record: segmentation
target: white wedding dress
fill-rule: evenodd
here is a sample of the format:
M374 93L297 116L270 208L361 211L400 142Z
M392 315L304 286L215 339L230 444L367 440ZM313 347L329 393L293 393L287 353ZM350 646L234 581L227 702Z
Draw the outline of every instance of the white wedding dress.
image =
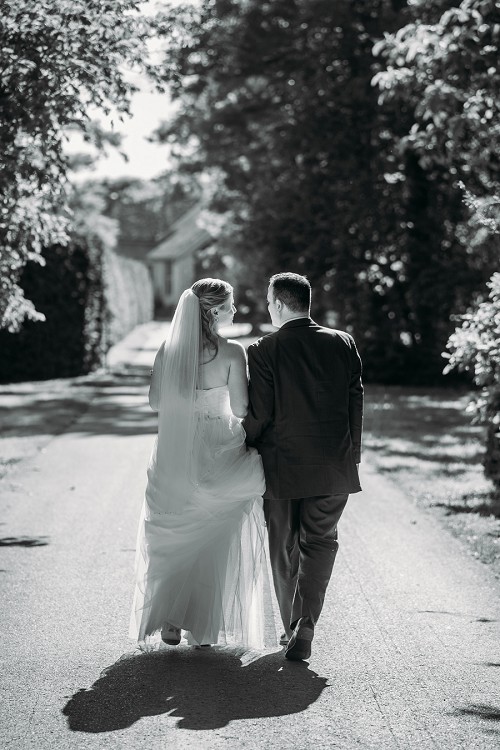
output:
M241 422L231 413L228 386L221 386L207 390L196 390L194 402L193 444L187 479L173 470L171 482L159 481L160 466L164 464L156 456L158 438L155 443L148 473L148 484L139 530L136 563L136 587L129 634L140 641L149 640L167 623L187 631L188 642L194 644L238 644L260 649L264 646L262 590L265 527L261 500L265 487L261 458L256 450L247 448Z

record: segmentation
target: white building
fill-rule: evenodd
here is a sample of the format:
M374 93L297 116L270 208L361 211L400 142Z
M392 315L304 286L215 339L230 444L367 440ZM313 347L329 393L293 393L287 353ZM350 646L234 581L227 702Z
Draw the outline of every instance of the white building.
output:
M195 274L197 253L206 248L213 242L212 238L206 230L198 226L197 221L203 207L201 203L197 203L173 223L166 238L146 255L146 261L151 270L152 275L155 299L163 308L170 308L176 304L183 291L192 285L195 280Z

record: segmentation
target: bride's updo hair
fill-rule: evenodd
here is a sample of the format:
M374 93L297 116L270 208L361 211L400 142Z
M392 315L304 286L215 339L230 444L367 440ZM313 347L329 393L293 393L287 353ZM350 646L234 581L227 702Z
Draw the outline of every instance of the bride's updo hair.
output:
M233 291L232 285L220 279L208 278L197 280L190 289L198 296L200 303L200 308L202 332L202 342L203 348L209 352L213 352L212 360L218 354L218 339L216 330L217 318L212 312L212 308L217 307L225 303Z

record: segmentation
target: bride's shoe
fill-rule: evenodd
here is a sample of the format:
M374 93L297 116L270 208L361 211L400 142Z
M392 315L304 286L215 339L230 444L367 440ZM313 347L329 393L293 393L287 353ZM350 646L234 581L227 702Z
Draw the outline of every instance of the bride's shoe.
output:
M195 639L190 631L186 631L185 635L188 645L190 645L197 649L203 649L211 648L212 644L210 643L203 643L201 644Z
M167 622L161 629L161 635L162 641L169 645L175 646L179 644L181 639L181 628L175 627Z

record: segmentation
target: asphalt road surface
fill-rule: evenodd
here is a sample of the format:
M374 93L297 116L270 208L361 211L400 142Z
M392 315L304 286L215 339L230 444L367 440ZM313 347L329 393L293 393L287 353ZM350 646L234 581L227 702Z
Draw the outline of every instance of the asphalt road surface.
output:
M363 493L351 497L339 528L341 546L309 662L287 663L277 642L280 630L274 602L268 601L267 629L276 636L276 647L242 660L237 652L217 647L202 652L186 645L146 654L136 650L127 635L132 595L135 536L146 476L145 472L155 430L155 416L147 406L147 372L164 331L156 324L139 328L109 357L114 374L105 378L85 414L35 456L21 463L0 482L1 500L0 552L2 679L0 742L1 748L97 748L145 750L207 748L245 748L288 749L331 748L477 750L500 747L500 611L498 581L431 517L368 465L362 464Z

